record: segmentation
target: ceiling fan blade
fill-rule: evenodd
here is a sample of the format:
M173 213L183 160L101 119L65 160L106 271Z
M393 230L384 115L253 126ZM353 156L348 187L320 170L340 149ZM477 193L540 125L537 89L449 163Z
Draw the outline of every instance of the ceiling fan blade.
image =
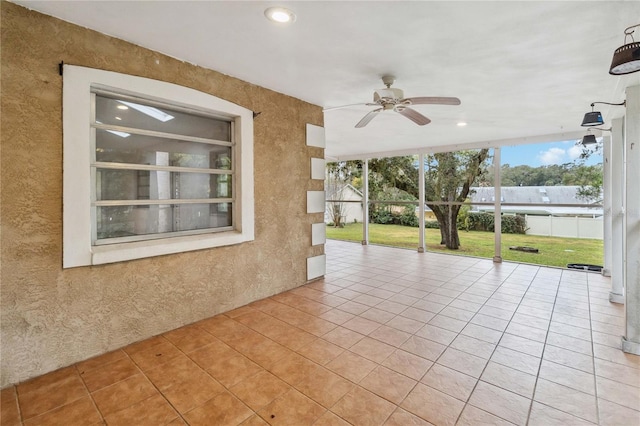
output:
M365 126L379 113L383 110L383 108L379 108L370 112L363 117L355 126L355 128L361 128Z
M460 105L461 103L460 99L453 97L412 97L400 100L400 102L406 105L432 104L453 105Z
M373 103L357 103L355 104L351 104L334 107L324 108L323 111L324 112L341 109L356 106L376 106L379 104Z
M431 122L431 120L417 111L411 108L403 106L400 106L393 109L397 112L420 126L425 125Z

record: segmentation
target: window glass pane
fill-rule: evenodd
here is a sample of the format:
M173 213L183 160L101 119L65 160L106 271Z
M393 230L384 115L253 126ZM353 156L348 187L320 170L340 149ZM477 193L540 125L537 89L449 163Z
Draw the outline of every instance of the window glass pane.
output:
M232 176L227 174L221 175L215 175L203 173L187 173L160 171L96 169L96 200L155 200L188 199L231 198L232 194L231 186Z
M124 237L137 236L204 229L212 229L232 226L232 209L231 203L216 203L214 204L162 205L136 206L97 207L97 236L99 240Z
M231 141L231 122L192 113L180 112L167 107L152 106L140 100L134 102L127 100L96 95L96 123L114 125L181 135L226 141Z
M231 147L161 138L96 129L96 161L136 164L218 169L231 170Z

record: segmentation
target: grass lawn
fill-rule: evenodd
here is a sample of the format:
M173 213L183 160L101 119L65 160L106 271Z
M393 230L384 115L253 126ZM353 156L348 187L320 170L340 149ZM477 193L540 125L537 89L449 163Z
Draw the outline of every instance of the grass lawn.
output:
M542 265L564 267L569 263L575 263L603 265L603 240L537 236L516 234L502 234L502 256L504 260ZM440 240L440 231L436 229L426 229L426 239L428 251L488 258L493 258L494 252L494 234L490 232L470 231L459 231L461 245L458 250L449 250L439 244ZM415 249L418 245L418 228L407 227L398 225L391 225L369 224L369 243ZM353 223L341 228L327 227L327 238L350 241L362 242L362 223ZM509 246L524 246L537 248L540 253L529 253L509 250Z

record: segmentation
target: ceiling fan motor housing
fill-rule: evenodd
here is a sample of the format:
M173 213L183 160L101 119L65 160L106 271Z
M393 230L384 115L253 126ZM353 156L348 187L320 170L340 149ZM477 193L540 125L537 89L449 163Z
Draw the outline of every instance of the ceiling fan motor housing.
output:
M385 88L381 89L377 89L374 93L374 102L384 105L386 103L390 103L395 104L399 100L404 98L403 90L395 88Z

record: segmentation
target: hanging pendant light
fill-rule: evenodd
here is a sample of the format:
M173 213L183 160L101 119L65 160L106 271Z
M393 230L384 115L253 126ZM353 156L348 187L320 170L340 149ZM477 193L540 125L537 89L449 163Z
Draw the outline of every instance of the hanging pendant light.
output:
M640 27L640 23L639 24L626 28L624 32L625 34L624 45L615 50L613 56L609 73L612 75L621 75L628 74L640 71L640 42L635 42L633 35L634 31L633 28ZM631 43L627 43L627 38L631 37Z
M592 111L585 114L581 125L583 127L590 127L602 125L604 124L604 121L601 112L597 111L594 111L595 104L603 104L615 106L626 106L626 100L621 103L617 103L601 102L599 101L591 103Z

